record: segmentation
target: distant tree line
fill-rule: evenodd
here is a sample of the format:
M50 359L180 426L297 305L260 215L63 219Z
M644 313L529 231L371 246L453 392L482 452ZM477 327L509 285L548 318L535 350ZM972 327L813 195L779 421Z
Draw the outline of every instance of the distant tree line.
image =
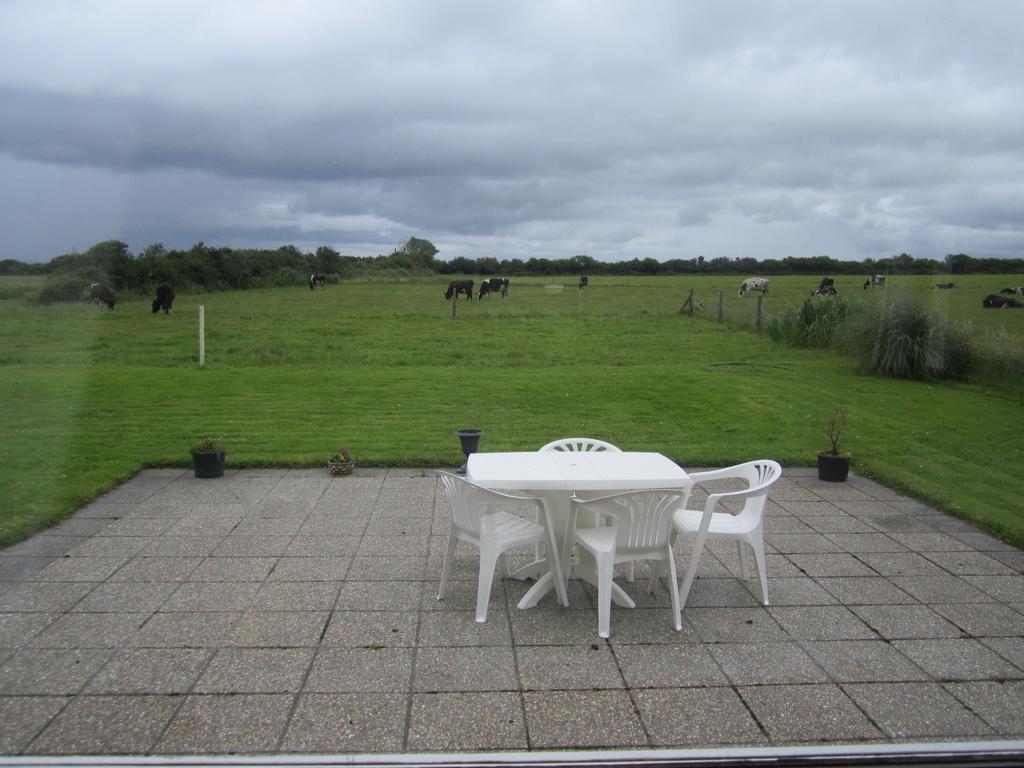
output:
M104 282L116 291L142 291L155 284L168 282L185 289L224 290L289 285L306 282L313 272L331 275L336 279L356 276L365 272L400 272L431 271L428 265L437 248L426 258L418 249L414 238L388 256L368 257L345 256L325 245L308 254L293 246L286 245L276 249L237 249L208 246L200 242L186 250L169 250L159 243L148 246L139 255L133 255L125 242L113 240L96 244L83 253L64 254L42 264L27 264L12 260L0 261L0 274L31 274L51 276L73 276L95 282Z
M291 244L275 249L237 249L209 246L200 242L185 250L169 250L157 242L135 256L124 242L113 240L98 243L82 253L68 253L38 265L8 259L0 262L0 274L49 276L41 300L74 300L81 297L82 288L93 282L107 283L114 291L144 293L160 282L168 282L185 291L214 291L304 284L313 272L325 274L332 281L357 277L426 276L456 274L519 276L572 275L670 275L683 274L788 275L1024 273L1024 259L978 259L965 254L950 254L942 261L915 258L905 252L890 258L843 261L826 256L759 260L751 257L674 259L660 262L651 258L606 263L582 254L565 259L498 259L493 257L437 259L438 249L428 240L412 237L388 255L361 257L343 255L329 246L320 246L313 252L303 252Z
M499 260L494 258L471 259L460 257L436 264L435 271L444 274L560 275L571 274L602 275L664 275L687 274L770 275L805 274L822 275L1016 273L1024 272L1024 259L975 258L964 254L949 255L942 261L931 259L916 259L905 252L897 256L859 261L842 261L827 256L799 257L759 260L752 257L705 259L702 255L692 259L674 259L660 262L652 258L613 262L604 262L585 255L579 255L566 259Z

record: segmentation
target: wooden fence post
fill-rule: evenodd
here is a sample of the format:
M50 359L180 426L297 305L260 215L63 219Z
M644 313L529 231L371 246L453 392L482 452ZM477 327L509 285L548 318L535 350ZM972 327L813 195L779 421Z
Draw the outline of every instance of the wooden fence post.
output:
M686 300L681 307L679 311L681 313L685 312L692 315L694 310L693 301L693 289L690 289L688 296Z
M758 295L757 299L756 316L756 332L761 332L762 328L763 312L762 306L763 302L763 295Z
M723 323L724 319L724 292L720 291L718 306L718 321Z
M204 367L205 357L205 310L204 305L199 305L198 311L199 341L199 366L200 368Z

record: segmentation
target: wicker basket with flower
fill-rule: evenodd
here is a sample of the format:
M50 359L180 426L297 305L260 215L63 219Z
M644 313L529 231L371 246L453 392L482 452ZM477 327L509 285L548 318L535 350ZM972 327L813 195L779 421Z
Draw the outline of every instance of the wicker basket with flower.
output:
M328 460L328 468L331 475L339 476L351 474L356 465L356 461L347 447L341 446L336 454L332 455Z

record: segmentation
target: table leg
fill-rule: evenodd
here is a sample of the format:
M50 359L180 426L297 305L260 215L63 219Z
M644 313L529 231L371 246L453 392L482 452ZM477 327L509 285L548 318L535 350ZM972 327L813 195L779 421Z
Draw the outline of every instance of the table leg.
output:
M623 589L613 581L611 586L612 592L611 597L613 602L620 606L628 608L635 608L635 603ZM578 564L574 571L574 577L587 582L597 588L598 582L596 570L586 566Z
M517 569L511 574L511 578L519 580L526 580L547 572L549 567L547 559L540 559L531 562Z
M548 571L541 576L518 603L518 608L525 610L534 607L544 595L554 589L554 576L552 572Z
M549 491L542 494L548 499L553 528L561 549L560 554L563 574L568 578L573 547L569 532L571 505L570 493ZM516 605L521 609L533 608L544 596L555 588L555 577L546 560L540 560L528 564L514 572L513 577L524 579L539 572L544 572ZM572 578L579 578L597 587L597 575L591 558L586 557L573 568ZM634 608L636 604L623 589L613 582L612 587L612 601L621 607Z
M559 552L546 552L546 557L560 557L563 574L568 574L569 556L571 552L571 542L567 542L571 502L569 493L564 491L533 492L545 497L551 525L555 535ZM525 579L531 573L544 572L518 603L519 609L527 609L535 606L545 595L556 588L554 570L546 560L532 562L517 570L513 576L518 578L521 573Z

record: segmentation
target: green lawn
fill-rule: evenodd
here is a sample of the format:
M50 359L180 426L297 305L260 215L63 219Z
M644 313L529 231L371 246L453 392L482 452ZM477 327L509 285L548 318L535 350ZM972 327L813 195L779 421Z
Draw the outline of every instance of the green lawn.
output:
M189 445L206 435L224 436L230 466L268 464L316 466L344 442L363 464L437 466L460 462L455 427L482 427L481 450L532 449L556 437L590 434L629 448L661 451L690 466L720 465L768 455L787 465L810 465L827 440L819 426L828 408L841 403L850 413L848 442L857 470L977 522L1015 544L1024 544L1024 456L1016 440L1024 423L1020 400L1003 392L962 385L932 385L859 376L848 360L831 353L785 348L731 323L677 313L690 287L716 299L722 289L730 312L748 312L757 299L736 299L737 278L672 278L593 278L589 289L579 292L573 279L513 280L509 298L459 303L457 320L442 295L444 282L346 283L315 292L301 288L179 296L173 316L152 315L146 299L120 301L113 312L86 304L42 307L25 302L34 289L24 278L0 278L0 542L12 542L46 526L145 465L187 464ZM929 290L939 278L892 278L887 291L916 291L952 316L1024 334L1024 313L980 310L980 296L1016 278L972 277L961 294ZM768 309L811 292L816 278L773 278ZM197 305L206 305L207 367L197 368Z

